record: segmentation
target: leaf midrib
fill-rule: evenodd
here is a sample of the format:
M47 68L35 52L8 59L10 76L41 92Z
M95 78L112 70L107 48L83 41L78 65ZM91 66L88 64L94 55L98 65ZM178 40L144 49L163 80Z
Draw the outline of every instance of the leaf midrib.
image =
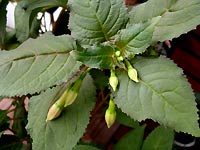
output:
M6 63L18 61L27 59L32 58L34 58L42 56L47 56L60 55L69 54L70 51L66 51L68 52L54 52L50 53L36 54L28 55L16 58L12 59L13 60L8 60L4 62L1 64L0 65L1 66L5 64Z
M98 23L100 26L102 32L106 41L108 41L109 40L108 35L107 35L105 30L104 29L103 25L97 15L97 12L94 10L93 10L91 6L90 7L94 14ZM111 1L109 0L110 6L109 12L111 8ZM108 14L109 14L109 13L108 12Z
M144 82L146 81L140 80L141 83L149 89L153 91L157 96L164 100L164 102L165 102L175 110L178 112L181 112L179 111L178 110L178 109L166 99L163 95L159 94L159 92L157 92L154 88L149 85L147 84L149 83ZM153 99L152 98L152 100L153 100Z
M163 19L163 16L167 13L171 13L169 14L174 13L181 11L185 11L183 10L186 9L195 5L198 5L200 2L199 2L189 5L188 6L181 9L173 10L175 11L171 10L176 3L172 5L168 8L166 8L166 10L160 15ZM186 21L182 22L181 22L170 25L168 25L166 26L171 26L184 23ZM158 22L157 25L154 25L156 26L160 26L162 25L158 25L160 23ZM195 18L195 17L196 16L192 17Z

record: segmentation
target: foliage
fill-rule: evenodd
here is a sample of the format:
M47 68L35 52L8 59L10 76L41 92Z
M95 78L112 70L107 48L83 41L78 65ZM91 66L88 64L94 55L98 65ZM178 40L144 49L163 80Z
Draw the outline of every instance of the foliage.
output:
M0 96L13 98L14 109L0 111L0 146L7 135L16 145L9 147L11 149L24 149L49 150L72 150L99 149L94 146L81 144L81 139L89 122L90 114L95 105L95 100L99 100L99 92L105 96L101 103L107 104L110 98L114 99L112 112L116 115L116 120L120 123L134 129L121 138L114 147L114 150L125 149L145 150L150 149L160 149L171 150L173 141L173 131L187 133L200 138L200 133L195 96L181 69L168 58L164 56L156 56L144 55L150 46L158 41L162 42L179 36L193 29L200 24L200 0L150 0L127 10L123 0L49 0L22 0L18 2L15 11L15 29L10 32L6 31L6 10L7 0L0 0L0 47L3 51L0 51ZM43 14L48 12L51 16L58 7L63 8L57 21L52 20L53 32L62 18L64 12L70 12L69 18L63 21L69 22L69 28L72 34L55 36L51 33L43 33L41 19L37 17L39 12ZM140 126L139 122L146 119L151 119L162 125L154 130L144 139L145 126ZM61 96L65 99L66 97L76 99L74 103L66 107L65 101L58 106L59 114L52 107ZM6 114L14 110L14 121L13 126L9 129L9 119ZM51 117L57 119L50 121L45 121L50 108L54 111ZM113 73L117 82L109 84L110 72ZM71 87L82 79L80 90ZM29 97L28 113L24 107L24 102ZM4 134L6 129L12 131L14 136ZM21 139L26 139L27 144L22 144ZM107 116L106 119L114 119ZM8 145L13 143L8 141ZM12 47L18 47L11 50ZM70 92L66 92L68 88Z
M158 127L149 134L143 142L145 126L141 126L131 131L122 137L122 139L114 146L114 150L120 150L124 149L129 150L163 150L171 150L172 148L174 134L172 130L159 126L161 127Z

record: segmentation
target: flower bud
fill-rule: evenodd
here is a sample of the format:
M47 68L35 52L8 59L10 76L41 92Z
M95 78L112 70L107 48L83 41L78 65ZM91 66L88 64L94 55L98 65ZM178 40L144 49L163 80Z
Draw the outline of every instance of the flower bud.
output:
M117 50L115 53L115 54L118 58L121 54L120 50Z
M121 56L120 56L116 58L118 59L117 60L120 62L121 62L125 59Z
M127 64L128 70L128 75L130 79L136 82L139 82L137 72L137 70L133 68L129 62L125 63Z
M105 116L105 120L108 128L110 128L114 123L116 119L115 102L114 104L114 102L112 96L109 102L109 106L107 110L106 111Z
M65 96L64 94L65 98L65 103L64 107L68 107L67 106L72 104L76 99L78 95L78 91L75 91L71 89L70 89L66 91L65 92Z
M67 106L72 104L76 99L77 97L81 86L84 78L87 73L88 72L83 72L85 73L82 73L78 79L73 83L72 83L68 89L64 92L62 96L63 96L65 100L65 104L64 107L68 107Z
M111 70L111 74L109 79L109 83L113 89L113 91L117 91L116 90L118 83L118 79L115 74L114 70Z
M60 100L59 100L55 102L50 108L47 115L46 122L54 119L58 117L61 113L62 112L64 103L61 105Z

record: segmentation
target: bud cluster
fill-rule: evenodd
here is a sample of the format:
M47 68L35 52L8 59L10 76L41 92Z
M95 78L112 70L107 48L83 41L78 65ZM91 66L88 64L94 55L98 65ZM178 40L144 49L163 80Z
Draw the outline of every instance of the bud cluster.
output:
M121 62L124 60L122 56L121 55L120 49L119 51L118 49L115 53L115 57L116 56L118 61Z
M87 73L87 71L85 72L83 72L78 79L69 86L60 97L50 108L47 115L46 121L49 121L54 119L58 117L61 113L64 107L66 107L72 104L73 104L77 97L81 86L82 84L82 82Z

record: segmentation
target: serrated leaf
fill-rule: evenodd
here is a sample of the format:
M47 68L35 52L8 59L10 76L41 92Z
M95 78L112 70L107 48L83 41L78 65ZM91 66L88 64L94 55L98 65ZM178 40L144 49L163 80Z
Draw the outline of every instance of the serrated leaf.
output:
M123 5L123 0L83 0L71 0L70 3L70 20L69 25L72 32L72 36L73 36L84 44L93 44L97 42L102 42L107 41L114 35L123 27L127 21L127 13L124 3Z
M93 107L95 103L95 88L92 80L90 76L86 76L80 89L78 97L74 103L63 110L61 116L57 119L46 123L46 119L49 108L55 100L55 98L61 87L57 87L52 89L50 89L43 93L30 99L29 104L29 108L28 123L27 128L30 134L33 139L33 149L40 150L72 150L83 134L87 125L89 121L90 112Z
M140 126L139 124L140 123L136 121L131 118L124 113L119 109L116 110L117 114L116 117L116 121L123 125L134 128L136 128Z
M140 150L141 146L142 146L144 133L145 126L140 126L142 127L139 127L129 132L121 138L118 142L114 147L114 150Z
M130 80L127 75L127 72L119 70L118 76L120 83L119 89L116 96L115 101L119 108L124 112L131 116L132 118L140 121L149 118L159 122L161 124L172 128L179 132L180 131L189 133L195 136L200 136L200 131L199 126L197 121L198 119L196 104L194 95L190 86L186 79L182 75L182 70L176 66L173 62L163 57L155 58L147 58L139 57L134 60L133 66L137 69L139 75L140 81L138 84Z
M45 11L48 7L48 9L54 7L65 6L67 2L67 0L23 0L18 3L15 9L15 22L16 36L18 40L18 41L22 42L26 40L26 39L30 37L34 37L34 38L38 36L38 32L40 23L37 22L39 22L37 19L37 13L41 11Z
M66 81L74 75L78 71L81 64L75 61L72 56L68 53L76 47L75 41L70 37L65 35L56 37L50 34L46 34L36 39L30 39L25 42L16 49L11 51L1 51L0 54L0 95L11 96L18 95L22 95L30 93L31 94L44 90L49 87L54 85L58 85Z
M155 30L153 36L153 41L160 41L169 40L193 29L197 27L196 26L200 24L200 1L198 0L167 0L169 1L163 0L150 0L145 3L137 6L138 7L133 8L131 12L130 13L130 22L131 24L138 23L142 21L147 21L152 18L157 16L161 16L161 18L157 25L156 24Z
M143 53L146 49L151 43L152 42L152 38L155 26L160 19L160 17L159 16L154 18L150 21L145 23L133 24L134 25L129 24L129 26L125 29L121 30L120 34L116 36L116 44L121 50L124 54L125 57L131 57L137 54Z
M87 145L77 145L72 149L75 150L100 150L100 149L93 146Z
M59 6L64 7L65 7L66 4L68 0L28 0L24 1L24 8L25 8L29 11L34 11L32 10L38 9L43 10L43 11L50 8Z
M38 30L32 30L34 34L32 35L36 35L36 36L32 36L31 28L34 28L33 24L34 25L38 21L36 16L33 16L31 19L31 13L33 12L27 12L24 7L23 1L19 2L15 9L14 16L15 22L15 26L16 36L18 41L22 42L29 38L30 37L36 38L37 37L38 34L37 34L36 33L38 33L38 32L39 28L36 29Z
M145 140L144 142L141 150L172 150L172 148L174 137L174 133L172 129L170 129L159 126L160 127L158 127L151 132Z
M0 2L0 50L2 48L4 44L4 40L6 31L6 21L7 21L6 17L7 11L6 12L6 7L8 3L8 0L4 0L3 2Z
M97 68L101 69L112 68L114 65L114 52L115 52L112 46L101 44L103 45L94 45L90 47L83 49L79 50L75 50L71 52L72 56L77 60L80 61L87 66L89 66L91 68Z

